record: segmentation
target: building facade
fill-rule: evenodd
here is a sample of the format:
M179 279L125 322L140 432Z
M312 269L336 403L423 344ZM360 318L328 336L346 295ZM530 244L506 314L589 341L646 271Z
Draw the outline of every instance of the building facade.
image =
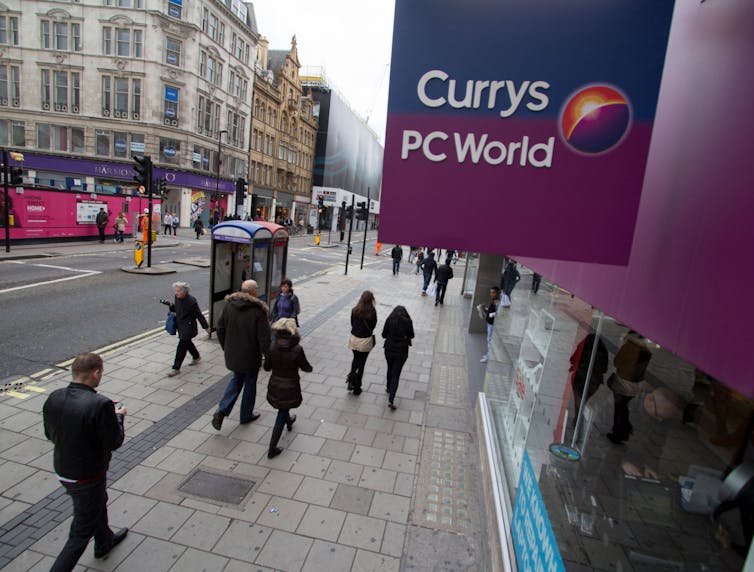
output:
M132 155L151 155L155 169L155 178L164 178L168 189L161 209L178 215L184 227L197 217L221 216L234 209L231 200L237 178L247 176L254 75L250 64L255 60L258 35L252 6L236 0L209 0L187 3L177 0L104 0L84 2L6 0L0 3L0 145L24 152L25 196L16 196L16 210L23 211L23 202L33 191L56 191L80 197L134 196Z
M301 67L298 57L297 43L294 35L289 50L270 50L266 38L261 38L256 62L253 103L253 123L251 133L250 158L250 188L252 199L249 209L252 217L276 222L297 221L308 214L308 206L311 202L313 159L318 123L314 102L310 96L304 96L299 71Z

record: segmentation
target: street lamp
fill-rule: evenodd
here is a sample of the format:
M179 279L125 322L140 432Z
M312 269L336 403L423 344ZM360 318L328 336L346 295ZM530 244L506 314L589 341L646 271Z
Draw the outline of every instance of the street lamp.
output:
M220 130L218 133L218 145L216 167L216 190L214 198L215 208L215 223L219 222L219 188L220 176L221 154L221 139L223 134L227 134L228 130Z

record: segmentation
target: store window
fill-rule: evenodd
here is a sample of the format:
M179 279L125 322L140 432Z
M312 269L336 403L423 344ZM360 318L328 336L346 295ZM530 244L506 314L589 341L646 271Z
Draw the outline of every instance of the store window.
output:
M546 281L535 291L534 274L520 268L521 282L500 284L512 303L498 309L485 377L485 396L491 415L508 495L515 514L520 508L522 482L533 475L566 569L681 570L741 570L752 532L741 519L750 517L752 504L716 515L727 474L754 455L751 439L754 419L754 402L611 317ZM511 535L521 537L522 531L514 516Z

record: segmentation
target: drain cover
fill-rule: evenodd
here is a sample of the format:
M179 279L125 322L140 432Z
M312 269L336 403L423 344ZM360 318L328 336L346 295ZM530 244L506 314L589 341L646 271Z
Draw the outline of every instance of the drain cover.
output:
M237 477L232 477L198 469L193 473L178 487L179 491L192 495L230 504L240 504L255 485L255 481Z

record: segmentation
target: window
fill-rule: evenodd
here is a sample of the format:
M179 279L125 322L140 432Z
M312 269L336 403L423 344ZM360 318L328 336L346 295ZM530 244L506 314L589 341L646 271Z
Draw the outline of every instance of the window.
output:
M239 34L233 31L232 37L232 41L231 50L234 56L239 60L248 65L250 51L249 44L244 41Z
M0 65L0 106L9 106L20 107L20 70L19 66L13 65Z
M41 43L43 49L50 49L60 51L72 51L76 52L81 51L82 47L81 40L81 24L71 22L63 21L41 20Z
M163 107L164 119L164 124L166 125L177 126L179 121L178 113L179 111L179 99L180 93L178 88L168 86L164 86L164 93Z
M180 141L166 138L160 138L159 156L160 162L174 164L180 164Z
M286 150L287 152L285 145L282 143L280 143L278 149L278 159L285 160L286 156Z
M240 114L233 111L229 110L227 116L228 142L234 146L243 147L245 143L245 137L244 135L246 118Z
M22 147L26 147L25 134L25 123L22 121L14 121L6 119L0 119L0 145L6 146Z
M210 167L213 163L213 152L209 149L198 145L194 145L192 164L195 169L210 171Z
M235 71L231 70L229 75L228 92L232 95L245 101L248 88L248 81L236 73Z
M102 107L103 115L107 117L139 119L140 115L141 93L141 79L122 77L102 76Z
M107 26L103 28L103 53L107 55L116 55L122 57L133 57L138 58L142 57L143 38L143 34L142 30L132 30L128 28L114 28Z
M104 0L104 5L109 6L113 6L127 8L143 8L143 0Z
M132 133L121 131L114 131L97 129L95 132L95 151L97 155L104 156L111 156L121 158L128 158L133 154L144 153L144 134Z
M212 101L210 99L200 95L197 108L198 112L197 119L197 132L202 133L208 136L212 136L219 131L221 106L220 104Z
M222 85L222 63L205 51L200 51L200 76L215 85L220 86Z
M182 0L168 0L168 15L175 18L181 18L182 14Z
M246 171L246 164L245 160L237 157L231 156L227 158L229 165L229 170L227 175L233 178L245 177Z
M202 24L202 31L219 44L223 46L224 42L225 25L218 16L211 12L210 12L205 8L203 13Z
M182 46L182 42L173 38L167 37L166 40L166 63L170 65L180 66Z
M39 123L37 126L37 148L42 149L64 152L84 153L84 128L62 126Z
M41 105L43 110L49 111L79 113L80 97L80 72L56 71L43 69L41 72Z
M0 16L0 44L7 45L19 45L19 18L15 16Z

